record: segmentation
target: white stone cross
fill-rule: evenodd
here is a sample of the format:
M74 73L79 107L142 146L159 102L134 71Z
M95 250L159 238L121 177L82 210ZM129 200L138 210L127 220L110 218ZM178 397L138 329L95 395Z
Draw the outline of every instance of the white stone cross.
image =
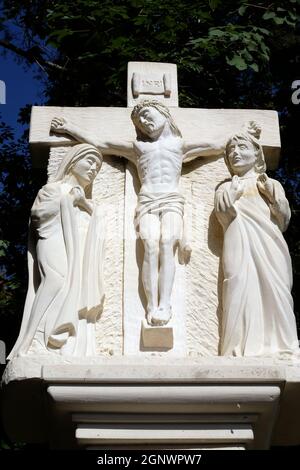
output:
M100 171L99 198L112 206L108 220L109 232L118 231L118 236L111 238L112 252L107 263L112 275L104 275L108 281L107 306L99 327L99 351L117 354L122 350L126 354L136 354L157 351L164 351L169 354L182 355L188 352L198 354L216 354L218 346L218 272L220 234L212 213L214 188L229 175L222 159L207 156L186 165L183 169L180 185L185 198L190 215L193 244L193 253L190 264L186 267L177 265L172 295L173 317L171 322L154 333L151 328L141 337L141 322L145 317L145 305L141 284L141 244L136 239L133 223L139 185L139 179L131 162L117 163L115 159L107 159L107 166ZM261 139L269 168L275 168L279 157L280 143L278 119L276 111L178 108L177 67L173 64L147 63L132 63L128 67L128 108L105 108L33 107L30 131L30 141L34 164L43 167L50 146L49 175L55 162L74 141L65 136L50 134L50 123L54 117L62 117L73 123L80 129L88 129L90 135L98 136L103 141L113 141L132 142L136 140L135 130L130 118L132 107L145 99L156 99L169 107L173 118L186 142L224 142L247 121L254 120L262 125L263 133ZM125 175L122 180L122 165L126 166ZM114 191L119 200L111 200Z

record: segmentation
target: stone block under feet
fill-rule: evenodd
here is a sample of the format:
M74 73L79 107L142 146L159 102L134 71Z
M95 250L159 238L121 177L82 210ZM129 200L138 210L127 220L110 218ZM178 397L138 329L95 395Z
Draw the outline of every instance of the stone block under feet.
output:
M173 327L168 325L160 326L150 326L144 318L141 327L141 333L142 345L144 349L151 350L156 350L160 351L172 349L174 344L173 331Z

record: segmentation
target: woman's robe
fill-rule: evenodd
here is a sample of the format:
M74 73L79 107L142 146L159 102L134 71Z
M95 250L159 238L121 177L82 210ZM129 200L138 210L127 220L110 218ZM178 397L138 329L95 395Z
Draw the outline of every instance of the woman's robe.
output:
M215 205L217 217L224 229L223 266L224 277L223 286L223 320L221 340L221 355L246 356L266 355L299 350L291 292L292 282L292 272L291 261L287 245L281 233L287 226L290 215L289 206L282 187L279 182L273 180L275 189L275 201L272 205L258 192L255 176L242 179L244 186L243 195L228 209L228 195L227 190L232 182L224 182L216 192ZM227 198L227 208L225 203Z
M32 207L28 248L29 283L22 324L19 336L9 358L27 353L34 338L45 348L69 355L83 356L95 354L95 323L102 311L104 298L102 265L103 261L104 241L103 218L96 204L91 215L78 207L74 207L69 185L61 182L48 183L40 190Z

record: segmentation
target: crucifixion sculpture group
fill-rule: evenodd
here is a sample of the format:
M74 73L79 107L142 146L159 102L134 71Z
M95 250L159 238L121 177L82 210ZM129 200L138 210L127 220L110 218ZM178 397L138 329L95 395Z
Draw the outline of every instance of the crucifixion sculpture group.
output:
M260 141L261 127L255 122L250 122L239 131L219 142L215 138L211 143L201 138L193 142L183 137L168 108L162 101L146 99L133 106L131 117L136 133L135 139L103 139L93 131L61 116L52 118L50 131L55 135L66 135L74 139L74 144L60 163L54 178L40 190L32 207L28 253L29 271L29 285L20 334L9 358L27 354L34 340L47 351L74 356L96 355L95 325L101 314L105 300L105 273L103 267L105 240L101 208L93 196L93 184L106 155L123 157L135 165L140 183L134 222L137 236L143 241L142 282L147 302L145 315L148 327L153 329L168 326L172 317L172 294L176 269L176 254L181 264L188 264L192 256L192 244L185 226L185 200L180 188L182 165L199 157L216 157L223 154L231 178L219 182L215 195L215 214L223 229L224 236L222 264L224 276L222 288L222 324L220 340L221 355L249 356L299 352L291 290L291 262L287 246L282 235L288 224L290 216L289 206L281 184L267 176L263 149Z

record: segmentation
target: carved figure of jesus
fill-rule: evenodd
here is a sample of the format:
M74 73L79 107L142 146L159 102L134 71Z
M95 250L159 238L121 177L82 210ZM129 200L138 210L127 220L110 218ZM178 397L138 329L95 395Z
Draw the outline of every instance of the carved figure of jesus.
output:
M167 107L158 101L146 100L134 106L131 116L137 136L135 141L122 142L118 141L104 142L88 130L80 129L72 123L58 117L53 119L51 125L51 131L58 133L67 133L80 142L87 142L100 149L103 155L115 155L127 158L136 165L141 184L136 211L136 225L144 246L144 255L142 271L142 279L147 301L147 321L149 325L163 325L168 323L172 315L171 296L175 273L175 250L180 242L183 262L188 262L192 250L183 236L184 197L179 193L179 184L183 162L189 161L200 156L208 156L221 154L225 147L213 143L197 142L185 142Z

